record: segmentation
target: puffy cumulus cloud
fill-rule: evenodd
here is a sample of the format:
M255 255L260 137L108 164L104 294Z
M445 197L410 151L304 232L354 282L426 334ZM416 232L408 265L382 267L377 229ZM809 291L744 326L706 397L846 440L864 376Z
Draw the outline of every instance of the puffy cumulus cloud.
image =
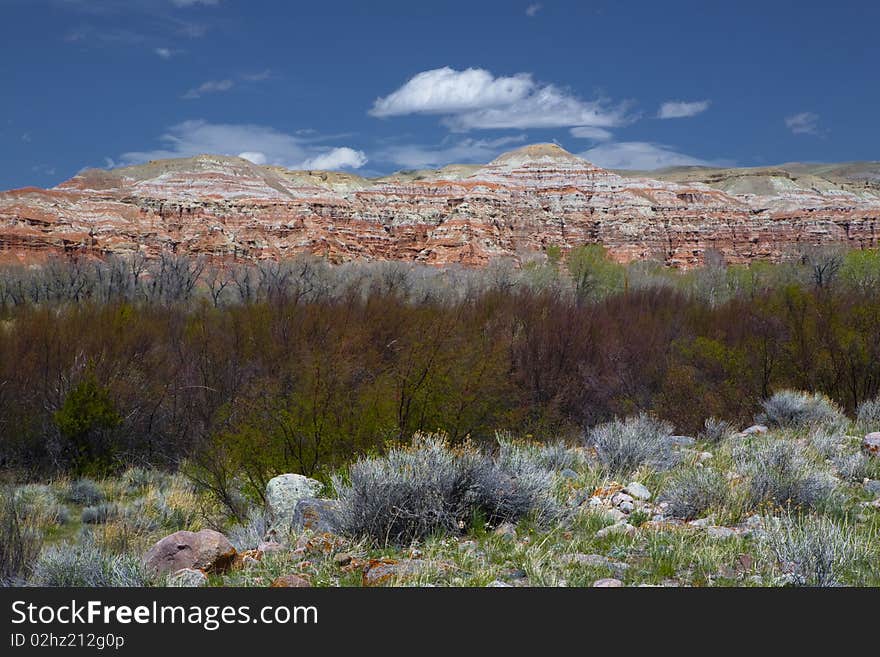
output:
M790 129L793 134L804 134L819 135L819 116L812 112L802 112L797 114L792 115L785 118L785 125Z
M710 161L680 153L665 145L648 142L610 142L598 145L578 155L603 168L615 169L650 170L676 166L729 166L732 162L721 160Z
M490 140L479 140L467 138L453 141L448 139L438 145L421 145L411 144L391 146L381 150L376 155L376 159L409 169L433 168L455 163L484 163L490 161L513 144L523 143L526 138L525 134Z
M536 16L543 8L543 5L540 3L535 3L530 5L526 8L525 12L527 16L532 17Z
M173 57L175 52L168 48L161 47L154 50L156 55L163 59L169 59Z
M528 74L519 74L509 77L494 77L489 71L474 68L458 71L448 67L420 72L390 95L376 100L370 114L377 117L397 116L415 113L436 114L449 114L482 109L488 107L509 105L527 96L535 86Z
M366 156L362 151L353 149L348 147L337 147L316 155L306 160L301 164L301 168L305 169L334 170L344 168L360 168L364 166L368 160Z
M367 159L363 152L346 147L329 148L318 148L305 143L301 138L264 126L249 124L215 124L200 120L189 120L170 127L159 139L163 147L146 151L133 151L122 154L119 159L121 164L136 164L158 159L195 156L201 154L212 154L238 156L260 165L268 164L297 169L309 168L316 169L358 168L366 164Z
M662 119L687 118L692 117L704 112L709 108L711 101L707 100L689 102L683 101L669 101L662 104L657 114L657 118Z
M611 132L603 128L584 126L580 126L571 129L570 133L573 137L583 139L588 139L596 141L609 141L614 136Z
M585 101L552 84L537 84L527 72L505 77L496 77L488 70L472 68L461 71L446 67L419 73L394 92L376 100L370 112L375 117L386 117L413 114L443 115L443 123L453 131L465 132L474 129L516 129L567 127L574 126L611 127L622 124L626 119L623 106L611 107L605 100Z

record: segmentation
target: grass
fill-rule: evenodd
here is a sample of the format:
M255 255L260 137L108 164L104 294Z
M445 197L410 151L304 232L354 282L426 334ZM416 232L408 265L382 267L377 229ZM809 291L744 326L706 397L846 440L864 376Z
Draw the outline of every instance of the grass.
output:
M865 505L873 500L861 480L878 476L877 459L859 456L857 438L828 426L779 427L762 436L741 437L716 421L690 449L673 452L663 440L669 428L644 417L618 421L611 429L624 432L627 454L631 437L647 430L651 446L645 458L608 460L592 441L580 446L542 446L502 437L489 455L430 441L367 461L368 480L358 504L375 504L374 497L393 491L398 505L411 502L419 513L454 510L454 522L422 523L403 540L385 541L371 531L349 531L333 538L303 533L282 537L283 547L226 573L210 575L209 586L267 586L280 575L299 574L316 586L362 586L370 562L393 562L385 586L484 586L497 580L516 586L590 586L598 579L615 576L628 586L718 586L847 585L880 586L880 511ZM229 536L240 551L256 549L265 534L264 510L254 505L245 523L231 519L209 492L196 489L181 475L138 468L116 477L84 483L62 480L19 485L14 496L30 523L31 546L43 545L40 557L31 555L32 569L20 569L19 581L62 585L163 584L144 579L138 560L156 540L180 529L218 528ZM653 496L625 517L633 532L596 535L617 520L610 504L611 494L632 480L646 485ZM496 534L498 508L514 508L515 536ZM337 472L336 491L344 498L359 466ZM81 522L95 508L113 509L99 522ZM487 500L485 489L456 489L461 480L493 489ZM514 493L510 507L498 506L497 497ZM451 494L435 507L437 490ZM724 533L704 525L730 528ZM711 451L709 460L697 455Z

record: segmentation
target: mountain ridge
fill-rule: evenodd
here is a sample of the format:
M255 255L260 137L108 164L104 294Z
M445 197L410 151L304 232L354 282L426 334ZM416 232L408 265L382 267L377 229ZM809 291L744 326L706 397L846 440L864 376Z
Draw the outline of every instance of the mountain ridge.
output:
M368 178L345 172L297 170L255 164L240 157L209 155L155 161L111 170L88 169L51 189L27 188L0 193L0 260L30 262L61 252L100 256L140 253L153 257L164 250L216 258L251 259L282 258L301 253L323 255L334 261L357 259L399 260L441 265L482 266L497 258L525 259L554 245L566 249L586 243L602 243L618 261L657 257L671 266L689 267L700 264L711 249L733 264L759 259L776 260L796 246L841 243L860 248L877 246L880 229L880 169L879 163L804 164L736 169L682 167L652 172L622 172L603 169L553 144L530 144L503 154L484 165L456 165Z

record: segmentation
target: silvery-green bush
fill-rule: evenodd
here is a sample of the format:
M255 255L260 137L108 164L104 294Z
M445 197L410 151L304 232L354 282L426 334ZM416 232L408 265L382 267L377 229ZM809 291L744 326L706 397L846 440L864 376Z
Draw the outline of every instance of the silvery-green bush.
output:
M99 486L95 481L87 478L83 478L74 481L69 484L65 493L65 499L69 502L76 504L87 506L95 505L104 500L104 495Z
M678 471L671 477L667 483L662 499L668 503L667 511L673 517L687 520L691 520L699 517L711 508L721 507L729 498L729 485L724 475L714 469L693 467Z
M50 546L44 549L34 565L31 580L32 585L54 587L139 587L148 585L148 579L138 558L134 554L115 555L109 554L96 545L90 537L85 536L76 544L64 543Z
M712 417L704 420L704 426L697 437L706 443L718 444L736 433L736 429L728 422Z
M826 396L820 393L809 393L791 390L781 390L762 402L762 412L757 415L755 419L757 423L763 424L771 428L801 429L813 427L825 427L831 429L844 429L850 423L838 405Z
M857 424L862 431L867 432L880 431L880 395L876 398L862 402L857 409Z
M637 416L614 420L597 426L588 432L586 439L587 444L594 447L601 463L612 472L626 474L645 464L663 468L669 465L670 452L668 441L674 430L672 425L649 414L642 413Z
M792 441L769 438L752 444L743 445L734 452L737 470L748 477L747 501L753 508L765 503L781 507L811 508L819 506L829 500L834 490L833 480L828 473L823 471L807 457L803 447Z
M460 533L477 514L491 524L518 520L531 512L548 514L551 505L548 501L553 478L547 470L536 466L533 461L508 449L497 461L473 449L453 449L439 436L417 436L410 448L393 448L383 457L361 459L350 467L347 478L335 477L334 484L340 504L339 517L343 531L351 535L367 537L381 544L406 544L437 533Z
M788 580L792 585L829 587L841 584L841 578L847 571L856 567L867 558L868 549L849 528L838 524L822 516L809 516L798 518L788 516L771 523L765 523L765 541Z

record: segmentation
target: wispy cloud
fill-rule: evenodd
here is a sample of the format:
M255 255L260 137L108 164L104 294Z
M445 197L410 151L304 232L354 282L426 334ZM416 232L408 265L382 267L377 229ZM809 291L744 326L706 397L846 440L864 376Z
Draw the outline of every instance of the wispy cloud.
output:
M181 96L186 100L192 100L197 99L207 94L219 93L229 91L235 86L235 82L230 79L222 79L224 80L207 81L197 86L190 89Z
M387 117L414 114L440 115L444 124L453 131L464 132L474 129L518 129L584 126L597 127L613 127L626 121L624 105L610 106L606 100L584 101L566 90L551 84L539 84L527 73L497 77L485 69L472 68L461 71L445 67L419 73L389 95L376 100L369 114L378 117Z
M177 7L190 7L194 6L199 5L211 6L219 4L219 0L171 0L171 4Z
M155 54L161 58L166 60L170 59L175 55L175 51L168 48L161 47L154 50Z
M584 126L571 128L570 133L573 137L581 139L588 139L596 141L607 141L612 139L613 135L610 131L603 128Z
M536 16L543 8L543 4L539 3L533 3L528 6L525 11L526 15L530 17Z
M600 144L578 155L601 167L613 169L650 170L676 166L732 166L733 162L725 160L707 160L678 152L666 145L650 142L611 142Z
M786 126L790 129L793 134L802 134L819 135L819 115L812 112L802 112L786 117L784 121Z
M449 138L436 145L405 144L386 147L375 154L375 159L409 169L433 168L452 163L484 163L490 161L513 144L521 143L526 140L526 135L522 134L490 140L480 140L468 138L454 140Z
M711 101L706 100L700 101L669 101L662 104L656 117L660 119L689 118L704 112L709 108Z
M236 80L240 82L251 83L265 81L271 79L271 70L258 71L260 72L241 74L235 79L231 78L226 78L218 80L210 80L188 90L181 96L182 99L189 100L194 100L200 98L205 95L230 91L237 86Z
M190 120L171 126L159 139L161 147L153 150L125 152L119 158L121 164L137 164L151 160L207 154L229 155L242 157L258 164L268 164L299 169L319 169L360 168L369 161L363 152L346 146L332 147L318 147L304 143L299 137L265 126L250 124L216 124L201 120Z

